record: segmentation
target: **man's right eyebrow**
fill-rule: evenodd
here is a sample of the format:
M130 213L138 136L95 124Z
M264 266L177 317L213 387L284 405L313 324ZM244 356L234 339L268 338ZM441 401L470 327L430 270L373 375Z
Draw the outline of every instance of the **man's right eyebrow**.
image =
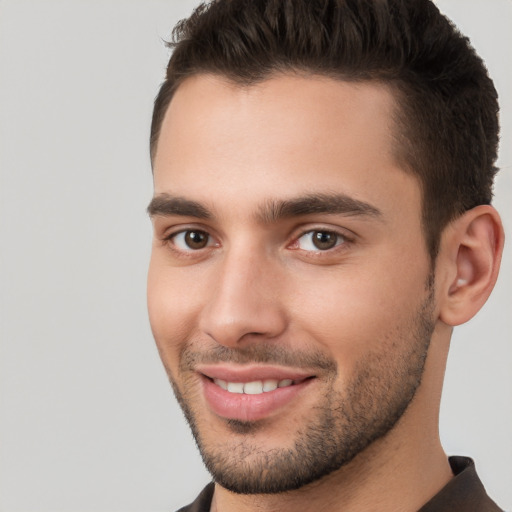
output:
M180 216L193 217L201 219L208 219L213 218L211 214L204 206L197 202L177 196L173 196L167 193L162 193L153 197L148 206L147 211L150 217L159 216L170 216L175 215Z

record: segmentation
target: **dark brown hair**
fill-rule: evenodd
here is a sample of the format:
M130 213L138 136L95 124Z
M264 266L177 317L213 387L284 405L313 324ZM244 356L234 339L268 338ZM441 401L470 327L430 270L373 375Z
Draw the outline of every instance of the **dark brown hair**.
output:
M441 230L453 219L468 209L491 202L498 142L497 93L483 63L469 43L429 0L216 0L199 6L189 18L180 22L173 31L173 40L169 44L174 50L168 65L166 78L155 101L151 131L151 159L155 155L160 129L165 113L177 87L188 77L202 73L219 74L238 84L250 86L281 72L301 72L352 81L377 81L390 85L397 101L396 132L396 153L403 168L419 177L423 193L423 222L428 250L433 260L437 254Z

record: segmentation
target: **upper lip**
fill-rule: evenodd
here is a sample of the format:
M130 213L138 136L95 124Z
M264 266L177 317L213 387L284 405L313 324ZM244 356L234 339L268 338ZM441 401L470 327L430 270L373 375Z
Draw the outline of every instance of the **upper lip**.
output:
M229 382L250 382L270 379L274 379L279 381L287 379L297 381L316 376L304 370L268 365L255 365L257 364L245 365L213 364L211 365L201 365L196 368L198 372L211 379L220 379Z

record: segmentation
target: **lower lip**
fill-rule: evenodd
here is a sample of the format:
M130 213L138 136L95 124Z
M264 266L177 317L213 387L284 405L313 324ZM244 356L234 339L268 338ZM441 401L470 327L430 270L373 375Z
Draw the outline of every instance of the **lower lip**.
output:
M311 384L314 379L307 379L297 384L280 388L275 390L254 395L228 392L215 384L210 378L202 377L203 385L204 395L211 410L217 415L226 419L230 419L242 421L255 421L263 419L274 414L291 403L301 393Z

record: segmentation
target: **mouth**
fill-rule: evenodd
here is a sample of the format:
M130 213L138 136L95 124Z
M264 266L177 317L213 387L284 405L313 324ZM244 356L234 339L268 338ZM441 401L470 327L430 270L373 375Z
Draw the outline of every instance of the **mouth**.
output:
M302 381L296 381L289 379L284 379L280 380L274 379L257 380L249 382L230 382L217 378L213 380L214 384L226 391L230 393L254 395L271 392L277 389L292 386L297 384Z
M249 367L235 367L216 365L197 369L203 385L203 393L209 409L216 415L222 418L246 421L256 421L275 415L298 400L303 391L316 380L316 376L284 368L255 366Z

